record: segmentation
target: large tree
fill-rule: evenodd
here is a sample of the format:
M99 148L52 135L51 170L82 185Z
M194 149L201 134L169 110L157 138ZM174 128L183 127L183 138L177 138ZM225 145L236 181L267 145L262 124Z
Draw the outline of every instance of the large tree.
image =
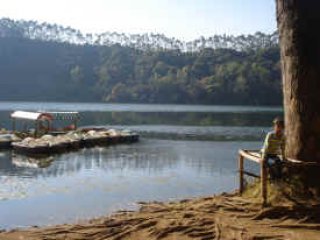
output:
M284 101L287 143L286 146L286 156L308 162L313 161L320 163L320 1L316 0L277 0L277 17L280 39L284 96Z

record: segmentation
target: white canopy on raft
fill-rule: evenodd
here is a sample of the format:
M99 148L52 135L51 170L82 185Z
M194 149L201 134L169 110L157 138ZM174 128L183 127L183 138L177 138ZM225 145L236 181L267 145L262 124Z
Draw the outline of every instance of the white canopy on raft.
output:
M24 111L16 111L11 114L11 118L17 119L34 120L32 121L43 120L51 120L53 119L52 115L51 115L48 113L30 112Z
M36 121L37 120L79 120L80 118L79 112L34 112L20 111L16 111L11 114L11 118L21 119L32 120Z

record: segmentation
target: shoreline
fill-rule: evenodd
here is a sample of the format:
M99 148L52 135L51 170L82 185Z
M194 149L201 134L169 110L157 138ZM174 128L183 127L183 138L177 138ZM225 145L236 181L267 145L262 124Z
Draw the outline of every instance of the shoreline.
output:
M35 240L46 239L111 239L116 240L125 239L138 240L143 239L158 240L162 239L169 240L180 239L184 240L195 239L207 240L212 239L288 239L296 240L305 239L311 240L320 238L320 204L295 205L288 201L277 202L277 205L262 208L261 204L257 202L257 198L249 197L239 197L236 192L205 197L201 197L171 202L140 202L140 209L136 211L119 211L111 215L74 224L67 224L45 227L32 227L24 229L16 229L8 231L0 231L0 240L27 239Z

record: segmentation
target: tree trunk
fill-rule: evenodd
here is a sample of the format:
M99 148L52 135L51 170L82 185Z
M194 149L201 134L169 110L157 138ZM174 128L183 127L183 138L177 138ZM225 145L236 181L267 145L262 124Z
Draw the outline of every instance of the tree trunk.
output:
M282 73L284 96L284 104L287 142L286 143L286 156L292 158L304 161L315 161L320 163L320 0L277 0L277 17L280 40L282 67Z

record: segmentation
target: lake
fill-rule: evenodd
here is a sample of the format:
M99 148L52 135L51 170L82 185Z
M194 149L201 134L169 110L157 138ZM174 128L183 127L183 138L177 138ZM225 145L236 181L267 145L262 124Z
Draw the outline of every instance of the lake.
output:
M77 111L81 113L81 126L103 126L119 129L129 129L139 133L142 139L137 143L116 145L103 148L99 147L58 155L36 162L25 157L9 151L0 151L0 229L7 229L37 225L41 226L79 221L108 214L121 209L136 209L138 201L166 201L211 195L234 190L238 187L237 162L237 152L239 148L257 149L261 147L265 133L269 130L273 118L282 114L282 109L278 107L217 106L179 105L108 104L88 103L43 103L21 102L0 102L0 127L11 128L9 113L15 110ZM247 168L257 171L257 166L248 164Z

